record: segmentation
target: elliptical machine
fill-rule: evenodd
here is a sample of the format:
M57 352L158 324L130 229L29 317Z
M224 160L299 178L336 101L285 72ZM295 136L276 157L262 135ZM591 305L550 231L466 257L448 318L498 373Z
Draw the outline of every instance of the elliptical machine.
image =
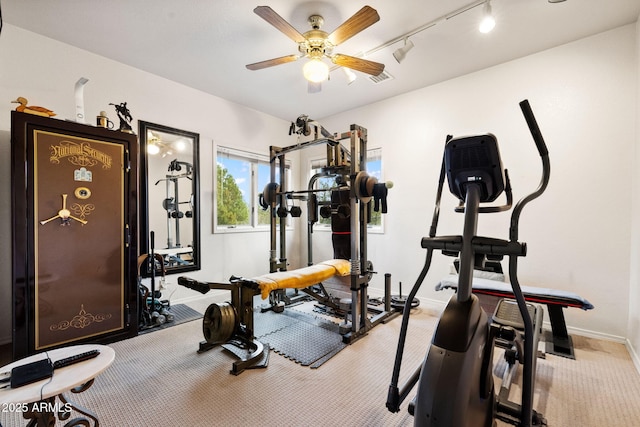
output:
M532 408L535 370L537 333L527 304L521 290L517 276L517 259L526 255L526 244L518 241L519 218L525 205L543 193L549 181L550 166L547 148L528 101L524 100L520 105L542 161L542 178L538 188L518 202L512 212L508 240L477 236L478 214L506 211L511 208L511 189L507 171L503 170L496 138L492 134L458 138L447 137L435 208L429 236L422 239L421 246L427 250L425 265L407 299L413 300L429 270L434 250L440 250L444 255L459 256L459 280L457 289L442 314L433 336L427 356L402 387L397 388L411 307L407 305L404 309L394 368L386 405L391 412L398 412L400 405L414 386L418 384L417 394L408 407L416 426L494 426L497 418L519 426L546 425L546 420ZM522 352L523 376L521 404L503 401L500 396L496 396L493 378L493 349L497 338L501 338L501 334L514 331L491 325L476 296L472 294L473 269L483 269L487 261L495 262L509 256L509 276L524 328L524 344ZM454 236L435 236L445 174L451 191L461 201L456 211L464 213L463 234ZM480 206L484 203L494 202L505 191L507 202L502 206Z

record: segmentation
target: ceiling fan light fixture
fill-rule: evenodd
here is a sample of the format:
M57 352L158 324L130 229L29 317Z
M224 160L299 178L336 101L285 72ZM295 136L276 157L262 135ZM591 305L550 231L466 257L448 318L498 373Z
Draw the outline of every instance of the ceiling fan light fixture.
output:
M319 15L310 15L309 20L312 29L302 34L283 18L268 6L259 6L254 9L255 13L292 40L297 44L300 55L288 55L246 65L248 70L258 70L291 62L304 57L308 59L303 67L303 74L308 82L317 84L329 79L329 66L321 60L328 57L337 66L345 67L371 75L379 75L384 69L384 64L343 54L332 54L334 48L372 25L381 19L376 10L369 6L364 6L353 15L341 24L330 34L320 29L325 20Z
M324 81L328 79L329 73L329 66L321 60L317 59L310 59L303 67L303 74L306 79L311 82L315 83L319 83Z
M484 5L483 12L483 17L481 22L479 26L479 31L486 34L493 30L496 24L495 20L492 14L492 9L489 0L487 0Z

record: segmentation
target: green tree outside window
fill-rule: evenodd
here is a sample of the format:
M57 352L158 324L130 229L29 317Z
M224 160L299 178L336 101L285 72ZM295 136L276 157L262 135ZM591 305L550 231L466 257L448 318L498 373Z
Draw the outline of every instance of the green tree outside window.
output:
M236 182L236 178L230 174L226 168L218 164L217 167L217 195L216 199L217 205L217 219L218 225L225 225L229 226L240 225L245 225L249 224L249 208L243 198L242 193Z

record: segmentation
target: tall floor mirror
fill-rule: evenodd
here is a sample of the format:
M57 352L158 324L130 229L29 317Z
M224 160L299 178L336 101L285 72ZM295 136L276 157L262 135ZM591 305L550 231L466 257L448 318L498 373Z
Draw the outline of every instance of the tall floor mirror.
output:
M141 153L140 194L140 241L141 253L151 253L151 249L163 258L166 275L201 269L200 244L199 162L199 134L139 120L139 129Z

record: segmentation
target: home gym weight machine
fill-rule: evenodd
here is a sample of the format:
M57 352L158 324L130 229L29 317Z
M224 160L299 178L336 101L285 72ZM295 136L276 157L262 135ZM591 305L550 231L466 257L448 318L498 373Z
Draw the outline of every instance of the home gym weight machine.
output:
M314 139L287 147L270 147L270 180L260 197L260 206L270 211L270 273L255 278L231 277L229 283L202 282L186 277L178 277L178 284L205 294L212 289L231 291L231 301L220 304L210 304L203 317L203 334L206 340L199 343L199 353L220 345L240 359L233 363L231 373L237 375L247 369L267 367L270 347L261 343L254 335L254 296L269 297L271 311L283 311L286 304L295 302L286 291L291 288L298 290L326 305L338 310L343 310L345 321L340 328L343 343L350 343L365 335L371 328L400 314L390 307L390 275L385 273L385 292L383 308L370 305L366 289L374 272L372 264L367 259L367 225L371 201L386 214L387 207L386 199L388 183L379 183L366 173L366 154L367 130L352 124L349 132L333 135L306 116L300 116L290 129L290 135L294 132ZM309 240L308 267L287 271L286 242L286 216L301 217L301 208L294 206L288 208L287 200L306 200L309 209L308 220L310 234L318 216L319 206L325 216L335 216L348 221L348 232L340 230L338 241L347 238L348 247L337 250L334 244L334 257L346 256L350 259L336 259L313 265L311 244ZM327 164L321 173L313 178L309 190L286 191L286 154L301 149L326 143ZM327 293L317 275L319 269L334 271L330 264L347 264L348 272L350 299L338 301ZM313 182L318 176L335 177L337 183L335 188L313 190ZM333 201L319 202L314 196L321 191L334 193ZM350 152L339 142L346 139L350 139ZM339 203L346 196L347 204ZM344 241L337 244L344 247Z
M385 274L385 294L382 308L369 304L367 288L374 272L372 263L367 259L367 227L373 202L373 209L387 214L387 193L392 183L380 183L366 172L367 130L363 127L352 124L349 131L341 134L332 134L315 121L302 114L291 125L288 135L298 134L312 139L286 147L270 146L270 181L261 195L260 206L270 211L270 272L287 271L286 230L286 218L288 213L293 217L301 217L301 208L294 206L287 208L288 200L307 201L308 266L313 265L312 237L314 224L318 222L318 213L324 218L331 218L334 258L349 259L351 266L348 287L351 298L338 298L331 295L322 283L301 289L306 296L310 296L339 314L345 316L345 322L340 326L344 342L351 342L364 334L374 326L398 314L390 305L390 274ZM310 179L307 190L287 191L285 155L294 151L317 145L326 145L326 165ZM270 310L280 311L288 304L295 302L299 297L288 295L286 288L270 292ZM316 181L321 178L335 178L335 186L331 188L314 189ZM320 201L317 194L323 192L331 194L330 200ZM349 139L349 151L340 141Z
M532 408L533 399L538 337L542 318L540 308L526 302L517 277L517 259L526 255L526 244L518 241L519 218L525 205L541 195L547 187L550 171L548 151L528 101L524 100L520 105L542 161L542 178L538 188L516 204L512 212L509 231L509 240L476 236L478 214L505 211L511 208L511 191L507 170L503 171L496 138L492 134L457 138L447 138L432 224L428 236L422 239L421 246L427 250L425 264L408 298L413 298L427 275L435 249L446 255L460 257L457 293L452 297L440 318L423 364L416 369L402 387L397 387L408 324L410 307L405 306L393 372L386 405L391 412L398 412L400 405L414 386L418 384L417 394L408 407L416 426L494 426L497 419L519 426L546 425L546 420ZM510 306L516 307L514 319L523 324L524 347L519 347L517 343L523 332L495 321L490 323L476 296L472 294L473 271L485 269L486 265L500 260L505 256L509 256L509 277L515 300ZM521 404L508 401L508 393L501 390L496 396L493 378L493 350L496 342L513 343L515 356L523 365ZM448 181L450 191L461 201L457 211L464 213L464 227L462 236L436 236L440 201L445 175ZM487 206L482 204L494 201L504 190L508 202L503 206ZM497 309L495 317L505 317Z

